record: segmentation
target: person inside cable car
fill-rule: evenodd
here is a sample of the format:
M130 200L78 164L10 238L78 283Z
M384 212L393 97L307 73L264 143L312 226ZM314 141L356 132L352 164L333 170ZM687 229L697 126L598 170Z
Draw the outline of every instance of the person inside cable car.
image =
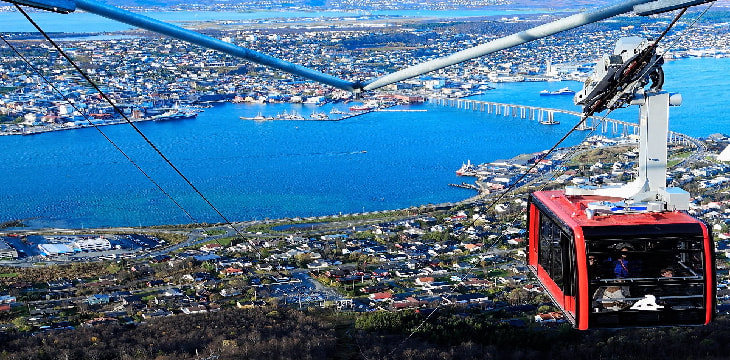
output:
M595 255L588 255L588 273L591 280L595 280L604 278L605 276L603 265L597 258Z
M633 250L633 248L627 245L621 246L620 255L614 263L614 273L616 278L626 278L635 277L639 275L640 271L640 263L638 260L630 259L629 255L629 251Z
M656 289L653 293L658 299L657 303L669 309L683 309L698 308L702 306L701 299L702 289L695 286L690 285L680 282L675 283L672 279L678 274L671 268L664 268L660 270L660 278L663 284Z
M665 278L669 278L673 277L673 270L669 268L665 268L660 271L660 273L661 277Z
M631 295L628 292L628 287L624 286L600 286L594 294L594 306L597 310L604 309L610 311L619 311L630 307L630 304L625 301L626 298Z

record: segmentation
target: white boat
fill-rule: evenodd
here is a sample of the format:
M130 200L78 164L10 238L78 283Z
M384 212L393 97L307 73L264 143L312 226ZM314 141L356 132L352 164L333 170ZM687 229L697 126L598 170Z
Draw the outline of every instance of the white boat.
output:
M277 116L273 118L276 120L305 120L305 118L299 114L295 112L289 113L285 110L283 113L277 114Z
M240 117L240 119L247 120L261 121L274 120L274 118L272 117L266 117L262 115L263 114L259 112L256 116L252 117Z
M188 111L178 110L172 109L161 114L153 116L151 120L158 121L176 120L189 119L196 118L198 114L193 111Z
M314 112L309 116L311 119L320 120L329 120L329 116L326 113L322 112Z
M540 93L541 96L558 95L572 95L576 92L572 90L567 87L554 91L544 90L543 89Z
M471 163L468 159L467 163L463 163L461 167L455 173L459 176L474 176L476 173L476 166L472 164Z

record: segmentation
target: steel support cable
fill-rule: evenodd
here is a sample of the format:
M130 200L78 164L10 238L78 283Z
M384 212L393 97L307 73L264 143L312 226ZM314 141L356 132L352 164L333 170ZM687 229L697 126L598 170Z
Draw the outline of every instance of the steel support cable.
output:
M0 39L14 51L20 59L24 61L28 67L32 70L59 95L63 98L65 102L71 106L77 111L82 114L88 123L94 128L122 155L141 173L153 184L182 211L186 214L191 221L195 223L197 220L179 203L167 192L127 154L110 138L101 130L101 128L91 121L86 113L83 112L49 80L26 58L8 41L0 33Z
M545 158L548 152L538 160L535 163L528 171L523 173L521 177L511 186L502 193L497 199L493 201L487 209L487 211L494 207L500 200L515 188L518 183L538 165L541 160ZM441 303L430 313L419 324L399 345L388 354L390 356L409 339L414 336L417 331L424 326L424 325L438 309L442 307L443 303ZM585 118L582 118L577 125L572 128L551 150L552 151L573 132L581 125ZM484 249L489 250L493 248L503 240L505 235L501 235L496 238L491 243L484 247ZM462 281L470 275L476 267L476 264L472 264L472 266L467 269ZM515 214L513 220L518 218L522 214ZM471 221L471 226L475 225L476 219ZM456 288L458 284L453 287Z
M589 109L585 111L579 122L574 126L546 152L543 153L528 170L522 173L515 182L503 192L501 194L498 198L491 203L487 209L488 210L492 209L496 204L510 192L516 188L517 184L521 181L538 166L540 162L546 158L556 150L558 146L582 125L588 117L593 115L595 113L595 109L603 104L601 102L597 102ZM652 47L656 47L659 42L677 22L686 11L688 8L683 8L680 12L660 35L652 46ZM609 110L599 123L603 121L610 113ZM641 58L636 61L646 61L649 59L643 59ZM646 52L642 55L646 56L650 52Z
M165 162L217 215L241 237L245 238L244 234L234 226L232 222L214 205L206 197L162 152L115 104L101 89L60 47L57 43L50 38L47 34L17 3L15 6L44 37L104 99L108 103L113 107L115 111L121 115L124 119ZM261 254L257 247L253 246L257 253ZM220 243L216 238L216 242Z
M486 211L491 210L502 199L515 189L519 183L521 181L538 166L540 162L546 158L557 149L559 145L581 126L585 122L588 117L593 115L596 107L600 106L600 103L594 103L592 108L585 112L578 123L572 128L550 149L542 154L529 169L521 174L515 182L498 196L495 200L491 202ZM683 8L680 12L660 35L654 45L655 47L658 43L676 23L686 11L688 8ZM610 109L598 122L599 126L606 120L611 111ZM595 128L585 136L586 138L595 132ZM699 16L692 24L693 25L699 20ZM701 14L703 14L713 5L711 5Z
M588 116L584 114L579 122L564 135L551 149L546 152L539 158L535 162L528 170L522 173L518 179L497 197L497 199L493 200L487 208L486 211L490 210L500 201L517 187L516 185L530 173L549 155L568 137L580 127ZM441 303L432 311L410 332L408 336L395 347L392 351L388 353L388 356L393 355L395 351L403 345L407 341L415 335L418 330L422 328L435 312L442 307L443 303ZM503 235L496 237L488 246L484 247L488 250L494 248L499 242L503 240ZM467 271L464 277L465 279L477 267L474 263ZM477 220L474 218L469 226L473 226ZM369 359L364 355L361 350L361 354L364 358ZM603 118L604 119L608 116L608 112Z
M507 189L503 192L487 207L486 211L490 210L503 198L509 193L516 188L516 185L525 177L545 158L553 151L569 136L580 127L586 117L585 116L567 133L547 152L543 153L543 154L528 171L522 173L520 177ZM435 312L442 307L443 303L441 303L422 320L409 334L403 341L388 354L390 356L408 340L413 337L418 330L423 327ZM496 246L503 238L498 237L488 246L484 248L490 249ZM474 265L470 268L469 268L466 275L470 274L473 269L477 267ZM474 224L476 220L472 220L471 224ZM361 353L363 357L367 358Z
M657 57L657 61L665 55L668 51L674 47L681 38L685 35L687 31L694 27L694 26L715 3L710 3L689 25L687 29L665 49L661 56ZM662 32L652 46L657 47L660 41L666 36L669 31L680 19L686 12L687 8L683 8L680 12ZM598 122L599 127L607 118L611 111L608 111ZM655 64L650 64L646 68L645 72L640 77L645 76L647 71ZM592 135L596 130L594 127L586 136L586 138ZM574 149L571 154L575 153L578 149ZM548 185L546 184L540 189L543 189Z
M544 159L553 151L569 136L576 130L578 129L585 119L583 116L580 121L547 152L544 153L535 163L532 167L525 172L509 187L503 192L487 207L486 211L491 210L498 202L515 189L517 184L525 177ZM440 304L427 315L409 334L402 342L387 355L390 356L407 341L415 335L417 331L425 325L425 324L437 310L441 308L443 304ZM489 250L493 248L503 240L504 240L504 235L500 235L489 244L484 247L484 249ZM476 264L474 264L466 270L466 273L462 279L466 279L473 271L476 267ZM476 219L471 221L469 226L473 226L476 222ZM518 218L522 214L515 214L513 220ZM361 354L364 358L369 359L364 355L361 350ZM608 113L599 123L605 119ZM596 130L595 129L591 131L591 133ZM456 288L457 284L453 287Z
M685 31L676 39L671 43L669 45L661 55L653 61L657 61L665 55L668 51L674 47L681 38L685 35L687 31L694 27L694 26L715 3L710 3L700 14L700 15L693 20ZM656 48L661 40L666 36L670 29L674 27L674 26L686 12L688 8L682 8L682 9L662 32L654 42L652 47ZM646 65L644 73L639 76L639 78L646 76L647 72L653 67L654 63ZM611 111L610 109L598 122L599 127L607 118ZM592 135L596 130L594 127L586 136L586 138ZM569 154L574 154L577 150L576 148ZM546 184L540 189L543 189L548 185ZM591 115L594 113L591 110Z

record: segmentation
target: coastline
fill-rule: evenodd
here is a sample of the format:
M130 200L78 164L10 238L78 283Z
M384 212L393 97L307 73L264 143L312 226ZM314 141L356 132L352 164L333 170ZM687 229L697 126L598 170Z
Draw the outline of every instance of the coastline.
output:
M499 175L515 178L523 175L529 164L543 152L520 154L509 159L491 163L477 164L470 164L470 168L474 170L459 177L475 178L474 184L465 182L447 185L475 191L477 193L461 200L432 204L425 204L415 205L403 208L373 211L344 213L304 217L287 217L274 219L256 220L237 220L232 222L233 226L243 229L265 224L289 225L306 224L325 224L325 229L333 224L350 223L347 227L351 227L354 220L373 220L382 221L387 218L395 218L400 219L428 213L447 211L454 211L462 206L486 201L492 196L500 196L503 188L494 189L491 183L485 181L485 175L475 170L493 167L506 166L513 169L511 173L503 173ZM56 234L86 232L93 233L117 232L128 233L143 233L164 230L198 229L215 228L229 225L221 223L160 224L136 227L124 226L118 226L87 228L59 228L47 227L29 228L24 225L24 219L7 221L0 225L0 236L15 233L35 234L44 233ZM543 170L539 177L527 178L512 190L517 190L523 187L532 187L534 182L553 177L553 173L561 168L555 165ZM568 147L561 147L548 158L542 159L549 161L554 158L562 159L557 165L572 158L564 158L565 154L578 154L577 150L586 145L582 143ZM707 150L700 146L700 140L683 135L684 138L693 140L696 154L703 154ZM612 138L609 146L623 146L627 145L628 138ZM463 163L462 168L456 171L461 171L467 165ZM629 141L628 144L637 145ZM255 235L254 231L248 234Z
M285 218L305 215L316 216L341 211L346 212L406 208L412 204L428 204L472 197L468 189L449 189L448 183L455 183L454 168L467 158L481 163L546 148L548 141L564 133L566 122L551 129L509 117L480 114L465 110L428 108L406 117L408 112L372 112L349 121L333 122L325 128L320 121L294 122L243 122L239 117L252 117L263 108L266 117L287 107L300 105L279 104L224 106L206 111L193 121L160 122L157 126L145 126L145 130L180 163L210 197L231 217L237 219ZM2 141L8 151L0 159L10 166L0 180L5 184L8 207L0 218L23 218L46 219L48 223L68 224L78 227L171 223L182 223L188 220L138 174L128 170L119 157L82 127L70 131L54 131L54 135ZM482 95L486 101L535 103L538 92L552 86L563 88L561 83L500 83ZM199 205L173 177L163 172L155 176L202 221L216 221L207 209ZM134 159L155 172L162 167L126 134L124 127L110 127L108 131L136 153ZM687 122L697 114L676 118L672 109L672 126L689 126L701 133L713 128L723 128L722 122L705 122L698 126L696 121ZM308 91L320 95L318 87L302 89L301 83L274 80L262 80L261 85L279 84L278 90L286 90L296 97ZM253 97L273 95L253 88L236 74L225 78L230 85L245 88ZM158 46L164 43L135 41L107 42L110 51L129 45ZM667 63L666 67L679 63L695 63L682 73L695 75L709 67L692 60ZM465 90L459 82L438 90L452 95ZM667 90L671 81L685 85L693 82L682 79L673 80L674 72L667 71ZM507 65L509 59L500 57L489 61ZM52 179L54 185L51 189L43 179ZM99 46L89 46L90 51L98 51ZM459 80L459 76L451 75L449 81ZM694 94L682 92L688 100ZM99 62L114 60L110 55ZM514 63L511 71L521 71ZM481 74L486 82L489 74ZM200 69L194 73L200 79Z

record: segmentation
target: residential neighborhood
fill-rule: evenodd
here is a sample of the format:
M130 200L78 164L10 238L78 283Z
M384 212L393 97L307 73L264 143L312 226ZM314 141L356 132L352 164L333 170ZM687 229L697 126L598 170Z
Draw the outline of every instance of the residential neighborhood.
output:
M98 319L134 323L161 316L182 316L232 307L245 308L268 306L327 308L353 312L390 311L426 311L450 306L484 310L506 309L515 319L550 324L564 321L525 264L525 201L517 194L488 210L489 196L499 194L491 189L464 203L367 214L304 219L285 219L235 225L235 230L225 226L200 227L194 230L173 229L174 238L158 230L133 231L137 234L114 234L112 229L77 235L41 235L36 231L5 232L2 237L3 261L2 309L7 320L4 330L37 331L100 323ZM703 161L675 167L667 177L679 186L692 187L694 195L689 213L702 219L710 226L716 240L719 308L730 307L730 278L727 273L730 250L730 193L726 190L730 165L707 156ZM549 161L554 186L600 180L608 183L631 177L635 169L631 143L604 138L587 140L577 149L561 149ZM477 165L475 169L502 168L500 176L524 171L533 157L525 156ZM718 154L730 144L730 137L718 134L704 140L708 154ZM607 148L626 155L621 162L594 161L589 151ZM46 266L58 269L58 275L46 274L47 281L29 281L22 272ZM670 147L670 160L679 161L692 151L680 144ZM94 276L62 275L77 265L91 266ZM312 223L307 229L286 224ZM543 185L542 180L530 183L532 188ZM490 176L477 170L473 176ZM569 154L581 153L569 162ZM21 267L33 262L33 268Z

